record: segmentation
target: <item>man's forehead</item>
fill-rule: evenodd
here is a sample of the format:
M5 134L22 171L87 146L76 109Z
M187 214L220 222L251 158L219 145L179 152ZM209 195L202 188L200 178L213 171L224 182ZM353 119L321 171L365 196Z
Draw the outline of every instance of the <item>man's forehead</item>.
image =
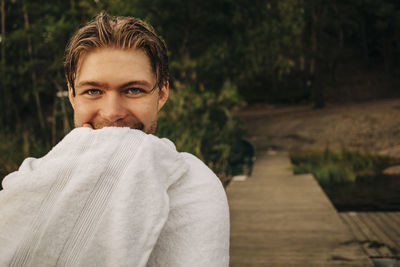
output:
M97 83L97 85L102 85L106 86L107 81L103 81L101 71L107 70L116 76L120 75L125 77L121 81L121 86L128 83L137 85L152 86L155 75L148 55L141 49L129 49L107 48L97 48L84 52L79 58L75 78L75 86L82 86ZM107 65L114 66L114 68L107 68ZM116 71L117 68L121 71ZM100 70L98 72L94 70Z
M79 81L76 85L77 88L82 87L92 87L109 88L110 86L110 84L106 82L99 81L93 80L81 80L83 81ZM131 81L125 82L118 85L117 86L117 87L124 88L132 86L139 86L150 87L154 86L147 81L145 80L133 80Z

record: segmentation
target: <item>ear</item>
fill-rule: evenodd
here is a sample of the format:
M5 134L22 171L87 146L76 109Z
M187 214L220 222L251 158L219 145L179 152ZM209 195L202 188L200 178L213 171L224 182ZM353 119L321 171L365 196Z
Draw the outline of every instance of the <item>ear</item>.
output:
M159 92L158 107L158 111L163 107L167 100L169 95L169 83L168 81L164 83L160 91Z
M75 96L73 95L73 91L72 87L68 82L68 94L69 100L73 109L75 109Z

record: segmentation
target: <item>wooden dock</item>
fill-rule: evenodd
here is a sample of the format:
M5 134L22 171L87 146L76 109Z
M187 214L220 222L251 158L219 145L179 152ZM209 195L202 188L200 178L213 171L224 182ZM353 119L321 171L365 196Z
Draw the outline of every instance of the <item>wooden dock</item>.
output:
M231 214L231 266L372 266L372 262L364 252L358 242L354 242L354 238L314 178L310 175L303 175L293 176L288 156L284 153L271 154L266 152L258 155L254 168L252 177L244 181L234 181L228 186L227 191Z
M400 212L340 212L340 216L345 223L351 230L354 236L354 241L360 244L365 254L372 258L396 258L400 259Z

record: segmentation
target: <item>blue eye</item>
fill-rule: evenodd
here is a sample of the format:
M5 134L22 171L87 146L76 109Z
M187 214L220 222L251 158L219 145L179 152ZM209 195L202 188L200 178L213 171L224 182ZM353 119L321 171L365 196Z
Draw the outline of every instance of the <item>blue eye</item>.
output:
M140 88L129 88L127 91L128 94L134 94L136 95L144 92L144 90Z
M100 90L96 89L90 89L85 92L89 95L99 95L101 93Z

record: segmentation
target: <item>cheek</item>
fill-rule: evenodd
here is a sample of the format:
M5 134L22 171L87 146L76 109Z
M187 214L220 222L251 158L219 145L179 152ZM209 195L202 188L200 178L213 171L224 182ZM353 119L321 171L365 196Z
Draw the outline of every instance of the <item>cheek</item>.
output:
M81 121L87 121L94 117L96 115L97 111L96 107L92 104L88 103L80 103L80 101L77 101L75 107L74 111L75 119Z
M150 97L146 97L132 100L127 102L125 106L129 109L131 113L138 117L143 118L153 118L154 116L157 112L158 104L157 99L156 99L152 96Z
M158 108L157 101L152 100L147 102L142 105L141 109L138 109L138 111L141 115L142 116L146 118L146 120L150 121L154 120L154 119L157 115Z

